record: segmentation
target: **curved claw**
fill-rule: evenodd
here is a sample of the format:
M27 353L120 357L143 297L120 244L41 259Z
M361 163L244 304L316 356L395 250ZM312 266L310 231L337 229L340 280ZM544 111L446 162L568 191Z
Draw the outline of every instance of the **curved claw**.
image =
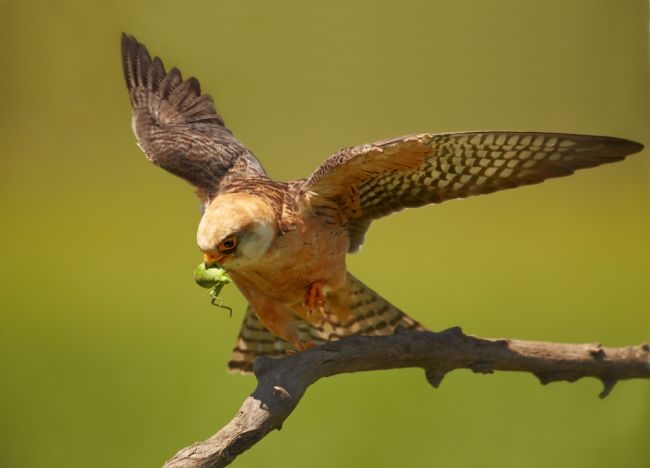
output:
M286 354L291 355L293 355L306 350L314 348L317 345L313 342L309 341L304 343L299 341L295 341L297 342L293 342L293 344L296 348L296 350L290 349L286 349Z
M310 314L318 312L323 316L325 316L325 309L326 299L325 288L329 285L323 281L316 281L308 286L306 291L304 304Z

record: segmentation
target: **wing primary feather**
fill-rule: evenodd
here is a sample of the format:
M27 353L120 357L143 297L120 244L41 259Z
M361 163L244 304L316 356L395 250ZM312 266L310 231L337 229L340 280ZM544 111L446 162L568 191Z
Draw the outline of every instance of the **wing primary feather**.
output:
M218 194L222 188L221 183L228 174L231 182L239 178L266 176L264 170L253 154L244 147L225 126L224 120L217 112L210 94L202 94L199 80L194 77L183 80L181 72L175 67L166 72L162 61L158 56L152 59L147 49L132 36L122 34L121 45L124 76L133 110L132 126L140 147L151 161L171 173L185 179L200 190L196 191L205 203Z
M180 71L174 66L163 80L159 92L160 97L165 100L169 98L170 95L173 91L182 81L182 75Z
M148 87L151 89L150 82L148 79L150 67L151 59L147 50L141 43L138 48L137 56L138 58L137 65L138 63L138 73L137 75L140 80L139 86Z
M128 89L130 90L136 87L135 74L133 69L133 65L132 61L133 55L131 51L132 44L128 36L124 33L122 33L122 53L123 69L125 80L127 84Z
M337 208L340 219L345 220L350 240L350 253L358 250L371 221L402 209L503 190L542 182L547 179L569 175L578 170L618 161L643 149L643 145L632 141L610 137L572 134L529 132L484 131L435 134L410 135L342 150L326 160L305 182L297 197L297 203L305 205L316 216L322 216L324 206Z
M155 57L152 63L151 70L151 78L152 88L155 92L160 93L161 85L164 80L165 74L165 69L163 64L159 57Z

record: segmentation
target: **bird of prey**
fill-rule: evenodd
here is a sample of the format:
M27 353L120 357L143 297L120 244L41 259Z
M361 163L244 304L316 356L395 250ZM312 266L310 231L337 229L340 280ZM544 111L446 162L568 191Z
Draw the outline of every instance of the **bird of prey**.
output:
M611 137L553 133L501 131L415 134L344 149L329 157L307 178L281 182L269 177L253 154L228 131L209 94L203 94L196 78L183 79L179 69L166 70L158 56L152 59L146 48L133 37L122 34L123 70L133 110L132 125L138 144L150 161L193 185L205 209L198 228L197 240L206 264L218 263L224 267L250 304L228 366L231 371L250 372L255 357L263 355L276 357L350 335L391 335L397 328L424 329L422 325L396 308L346 271L346 254L358 251L371 221L400 210L542 182L547 179L572 174L575 170L617 161L641 150L642 144Z

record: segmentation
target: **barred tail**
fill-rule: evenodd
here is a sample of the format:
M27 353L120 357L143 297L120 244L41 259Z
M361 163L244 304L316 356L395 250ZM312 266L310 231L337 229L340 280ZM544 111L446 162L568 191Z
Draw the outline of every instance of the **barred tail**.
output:
M251 306L249 304L239 334L228 363L229 372L251 373L254 360L261 355L273 358L278 358L286 356L288 350L295 350L292 344L276 336L267 329L258 318ZM295 320L300 334L300 341L305 342L312 342L316 344L321 344L328 340L321 337L318 328L296 316Z
M325 318L322 323L314 324L295 316L295 320L300 334L301 341L319 344L353 335L392 335L397 327L415 330L426 330L426 328L391 304L350 274L348 272L346 282L342 287L328 295ZM291 344L272 334L260 321L249 305L242 327L228 365L230 371L234 372L251 373L254 359L259 356L281 357L294 348Z

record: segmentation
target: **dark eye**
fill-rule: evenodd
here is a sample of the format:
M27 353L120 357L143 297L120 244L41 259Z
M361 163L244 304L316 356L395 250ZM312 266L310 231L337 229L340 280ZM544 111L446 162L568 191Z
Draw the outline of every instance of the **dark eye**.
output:
M238 244L238 239L233 236L225 238L219 245L217 249L221 252L226 252L234 250L236 248Z

